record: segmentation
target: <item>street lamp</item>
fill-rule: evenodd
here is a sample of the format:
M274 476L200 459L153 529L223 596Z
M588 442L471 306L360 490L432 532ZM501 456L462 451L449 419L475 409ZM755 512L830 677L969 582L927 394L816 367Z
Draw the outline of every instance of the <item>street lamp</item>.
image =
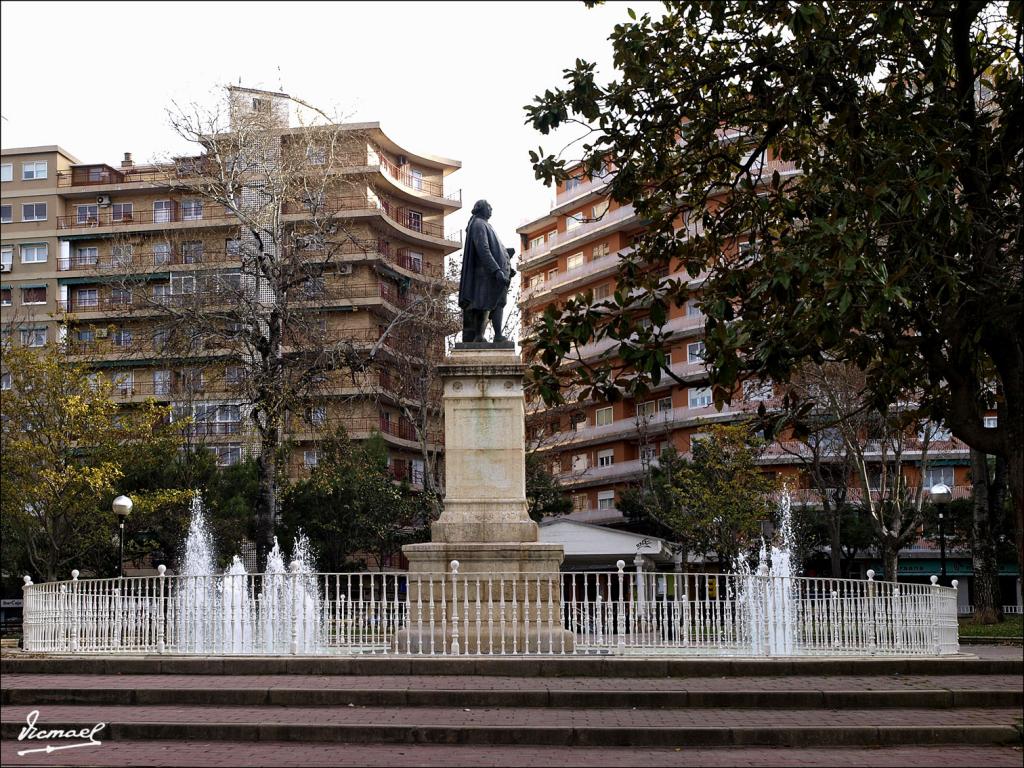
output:
M120 540L119 557L119 565L120 577L124 578L124 551L125 529L125 520L131 511L133 504L132 500L128 496L120 495L113 500L112 509L119 519Z
M941 578L944 583L947 575L946 570L946 553L944 531L944 508L952 499L952 492L950 488L942 482L932 486L930 490L930 495L932 503L936 505L939 510L938 514L940 545L940 560Z

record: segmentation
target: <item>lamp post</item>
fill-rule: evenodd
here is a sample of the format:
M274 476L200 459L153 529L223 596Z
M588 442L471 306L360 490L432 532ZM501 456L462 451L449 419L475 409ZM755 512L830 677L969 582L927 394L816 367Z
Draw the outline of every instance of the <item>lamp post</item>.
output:
M119 519L120 542L119 553L119 577L124 578L124 552L125 530L125 519L129 514L133 506L132 500L128 496L120 495L113 500L112 509Z
M938 514L940 545L940 559L941 579L944 584L947 575L946 568L946 554L944 530L944 511L945 507L952 499L952 492L948 485L940 483L931 487L930 492L932 503L936 505L939 510Z

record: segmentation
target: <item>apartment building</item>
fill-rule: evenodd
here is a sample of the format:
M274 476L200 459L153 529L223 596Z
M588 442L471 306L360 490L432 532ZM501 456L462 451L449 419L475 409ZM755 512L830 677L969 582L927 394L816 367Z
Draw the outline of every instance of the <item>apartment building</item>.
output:
M628 398L618 402L581 401L550 409L535 401L529 404L528 436L532 447L549 460L551 469L573 502L569 520L615 526L628 525L617 505L622 489L640 479L669 445L685 455L711 424L733 422L751 416L761 402L770 403L778 394L771 385L749 380L722 411L715 409L704 363L703 316L695 298L680 308L673 307L663 329L673 332L668 365L682 384L668 377L641 401ZM556 199L548 214L518 227L522 248L519 306L524 329L547 308L592 290L595 302L609 297L615 292L619 260L631 252L633 239L644 230L645 223L630 205L620 205L606 196L607 186L616 171L610 169L602 178L590 178L579 172L557 186ZM925 487L944 482L961 498L970 495L967 446L937 427L931 442ZM797 442L784 440L769 446L763 458L765 471L786 478L796 503L821 503L803 475ZM704 276L691 277L680 264L673 264L666 275L683 280L697 296ZM584 360L597 360L611 349L612 341L587 344L578 350ZM766 156L761 162L768 178L777 169L781 175L796 174L794 166ZM918 471L907 482L920 485L922 479Z
M119 163L84 162L57 145L2 149L2 327L13 343L39 347L54 341L66 343L69 353L115 383L115 395L127 406L151 398L171 406L175 418L188 417L187 439L216 453L221 465L235 464L254 449L253 432L240 384L244 371L235 352L199 341L187 347L173 343L172 309L198 303L224 312L214 315L229 324L245 276L246 233L234 211L188 189L188 163L137 164L127 152ZM461 193L447 188L446 178L461 166L458 161L415 152L397 143L375 122L335 126L348 140L337 195L323 193L314 204L344 230L344 243L328 252L310 247L309 260L321 260L316 275L300 287L303 311L315 319L323 348L345 346L350 359L375 347L380 361L420 343L413 327L379 341L390 323L420 291L441 289L446 257L461 247L461 235L445 233L445 217L461 207ZM293 475L317 465L319 439L343 425L356 440L379 431L388 445L393 475L416 486L424 484L422 442L407 417L409 404L386 365L321 372L317 398L291 409L284 425ZM273 113L280 121L271 136L282 152L309 129L289 126L286 94L231 87L232 110ZM279 213L286 226L299 231L311 221L314 202L284 203ZM440 451L439 412L430 438ZM311 167L323 162L316 150L308 154ZM436 409L438 404L418 402L413 409ZM205 158L192 158L199 177Z

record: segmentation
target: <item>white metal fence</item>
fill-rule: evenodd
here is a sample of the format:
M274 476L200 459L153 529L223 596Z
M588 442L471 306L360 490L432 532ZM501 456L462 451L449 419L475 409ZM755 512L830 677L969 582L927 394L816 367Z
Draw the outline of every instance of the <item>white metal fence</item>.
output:
M36 584L26 577L24 591L24 649L35 652L221 654L311 654L518 655L528 654L829 655L940 655L958 652L956 587L913 584L850 580L756 575L625 572L620 561L618 571L539 574L459 573L457 562L450 573L333 573L225 574L194 577L166 575L113 579L88 579Z

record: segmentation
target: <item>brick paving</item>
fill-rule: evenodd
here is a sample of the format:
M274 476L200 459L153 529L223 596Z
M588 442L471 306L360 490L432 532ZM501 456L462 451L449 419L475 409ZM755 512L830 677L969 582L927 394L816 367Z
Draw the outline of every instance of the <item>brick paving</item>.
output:
M284 742L237 742L155 741L106 742L101 745L62 753L17 756L18 742L4 742L0 747L0 761L5 766L137 766L141 768L228 766L272 766L276 768L335 766L376 766L402 768L433 766L448 768L500 768L515 766L586 768L603 765L657 768L664 766L754 767L777 766L820 766L881 768L941 766L951 768L982 766L989 768L1019 768L1023 759L1020 747L891 747L883 749L855 748L620 748L355 744L350 745Z
M838 710L701 708L697 709L621 709L514 707L396 707L350 706L337 707L213 706L180 705L176 706L47 705L29 706L13 705L0 707L0 723L24 723L26 715L33 709L40 709L39 728L46 723L164 723L329 725L352 726L450 727L483 726L510 728L524 727L601 728L719 728L812 726L817 727L940 726L1008 726L1021 716L1020 708L990 708L869 710L851 709Z

